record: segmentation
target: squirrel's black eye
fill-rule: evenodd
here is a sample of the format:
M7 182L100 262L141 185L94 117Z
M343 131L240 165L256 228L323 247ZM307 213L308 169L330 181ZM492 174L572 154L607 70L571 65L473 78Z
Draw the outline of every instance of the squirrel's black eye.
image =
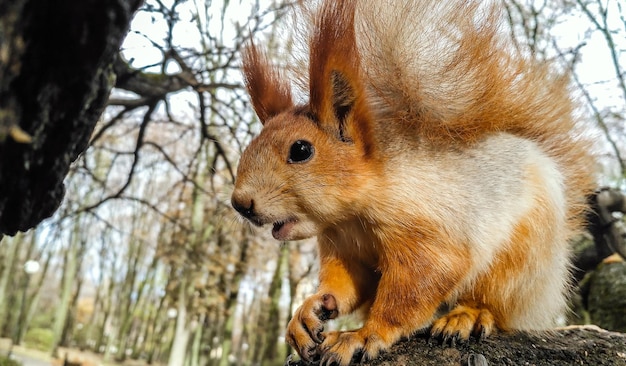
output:
M288 161L290 163L302 163L310 160L314 153L314 148L310 142L303 140L298 140L293 143L290 149Z

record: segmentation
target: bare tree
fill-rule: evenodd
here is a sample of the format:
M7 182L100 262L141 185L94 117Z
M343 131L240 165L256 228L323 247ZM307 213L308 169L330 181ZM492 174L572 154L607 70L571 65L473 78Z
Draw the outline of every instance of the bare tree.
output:
M625 9L621 1L581 0L546 0L542 1L504 0L506 7L512 36L519 50L533 57L553 62L558 61L564 72L570 72L575 92L585 107L584 121L603 135L605 143L598 143L598 147L606 154L602 161L607 168L604 173L608 183L620 185L626 181L626 168L624 157L626 114L625 63L626 38ZM607 79L599 79L594 76L589 76L590 70L609 67L614 73L605 73ZM605 63L597 66L588 61L595 52L602 52ZM611 167L616 167L615 173L611 173ZM578 34L578 38L571 37Z

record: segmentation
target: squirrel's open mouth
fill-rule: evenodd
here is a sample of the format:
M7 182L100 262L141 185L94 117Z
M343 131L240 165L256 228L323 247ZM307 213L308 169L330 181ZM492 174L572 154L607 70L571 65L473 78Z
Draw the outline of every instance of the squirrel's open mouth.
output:
M288 238L291 231L296 224L298 220L294 218L290 218L282 221L278 221L273 224L272 234L275 239L280 240L285 240Z

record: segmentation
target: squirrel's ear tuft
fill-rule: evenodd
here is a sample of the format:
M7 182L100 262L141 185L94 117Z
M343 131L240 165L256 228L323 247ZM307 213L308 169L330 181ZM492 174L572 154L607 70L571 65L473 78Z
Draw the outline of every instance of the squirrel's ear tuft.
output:
M254 43L250 42L243 50L242 55L245 84L253 105L255 111L263 125L269 119L293 106L291 91L289 83L285 81L280 73L274 66L270 65L265 54L258 50Z
M339 121L343 121L353 107L356 99L355 91L345 76L340 71L333 70L331 73L332 95L332 102L335 115Z
M316 116L322 128L333 133L340 139L358 144L368 153L372 151L373 146L371 128L371 118L367 108L367 104L360 66L360 59L357 47L354 20L356 8L356 0L343 0L341 1L326 1L317 15L315 26L315 31L310 41L309 85L311 110Z

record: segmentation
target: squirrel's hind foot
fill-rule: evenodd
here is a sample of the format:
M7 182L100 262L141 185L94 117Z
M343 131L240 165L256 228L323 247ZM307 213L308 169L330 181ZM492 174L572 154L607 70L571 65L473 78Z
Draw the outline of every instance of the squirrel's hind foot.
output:
M462 305L457 305L454 309L434 322L430 331L431 337L440 339L445 344L455 345L455 343L467 341L472 335L478 339L484 338L493 333L496 328L495 319L493 315L488 309L482 308L478 308Z

